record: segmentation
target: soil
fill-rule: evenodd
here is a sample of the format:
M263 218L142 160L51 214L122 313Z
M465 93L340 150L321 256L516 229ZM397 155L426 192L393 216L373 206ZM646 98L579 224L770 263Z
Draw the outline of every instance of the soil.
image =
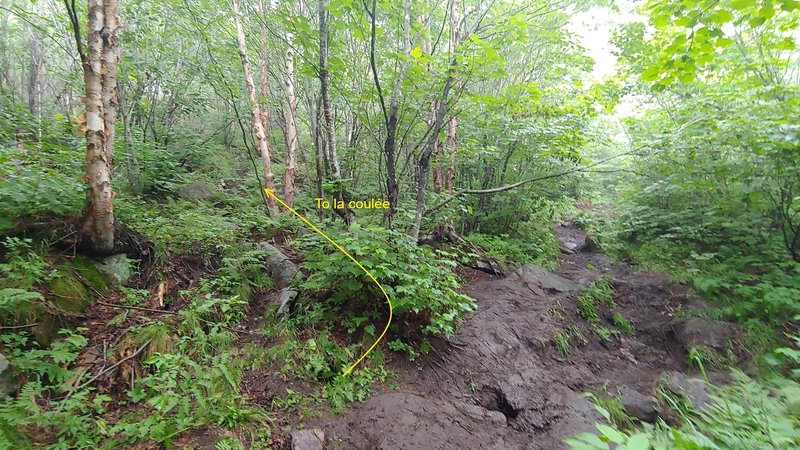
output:
M563 438L580 432L593 430L601 418L582 392L624 392L627 398L652 399L655 384L663 372L687 371L687 354L671 327L675 313L699 301L687 286L672 283L666 275L636 271L597 252L566 250L555 273L565 279L528 265L502 279L461 269L470 281L464 291L478 301L478 311L460 326L455 337L442 345L436 345L437 351L412 362L392 361L399 378L396 389L387 389L338 415L324 415L303 425L324 430L326 449L564 449ZM635 335L603 341L576 312L576 299L582 290L604 273L613 279L615 311L629 319L636 329ZM580 249L587 235L569 222L555 227L563 248ZM555 344L556 332L572 334L570 354L564 357ZM613 329L610 308L602 308L600 326ZM575 336L577 330L585 339L585 343Z

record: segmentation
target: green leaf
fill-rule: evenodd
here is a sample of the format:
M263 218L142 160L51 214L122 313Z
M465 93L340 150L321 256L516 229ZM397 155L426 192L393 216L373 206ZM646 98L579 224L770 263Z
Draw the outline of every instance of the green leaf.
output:
M597 423L596 425L597 429L601 431L605 437L607 437L610 441L615 443L620 444L625 442L625 435L614 429L606 425Z
M642 433L638 433L631 436L626 443L625 448L628 450L649 450L651 445L647 434Z
M644 81L654 81L658 79L660 74L660 68L656 66L650 67L642 73L641 78Z

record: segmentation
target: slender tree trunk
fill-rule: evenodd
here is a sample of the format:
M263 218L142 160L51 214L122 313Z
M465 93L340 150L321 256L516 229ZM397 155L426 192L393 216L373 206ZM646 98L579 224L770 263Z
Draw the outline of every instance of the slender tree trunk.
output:
M437 100L430 135L426 144L418 159L417 165L416 176L417 191L416 194L416 210L414 220L409 230L409 234L418 241L422 219L425 212L426 192L431 155L432 155L438 140L438 135L442 128L447 108L447 103L454 81L452 72L454 69L455 61L454 59L450 69L440 96Z
M83 64L85 91L83 102L85 106L85 121L87 148L85 163L85 176L90 188L90 202L85 211L80 242L87 247L90 252L97 254L111 254L114 249L114 234L113 193L111 179L114 151L114 145L117 102L116 94L118 47L118 7L117 0L88 0L88 42L86 54L83 52L76 12L70 11L79 51Z
M31 114L36 117L39 122L39 131L41 127L41 113L42 91L42 85L41 76L43 60L41 44L41 36L38 35L33 28L29 26L30 52L30 59L28 83L28 103Z
M126 173L129 188L132 194L136 196L141 195L143 187L141 177L140 165L136 153L134 142L135 139L131 129L131 110L128 106L126 97L121 84L118 89L120 109L122 117L125 140L124 152L125 150Z
M316 196L322 198L324 194L323 187L323 181L326 175L325 172L324 152L322 140L320 133L319 126L321 119L321 111L316 101L312 98L311 91L310 80L306 79L305 86L305 97L309 114L309 128L315 153L316 185ZM319 217L323 219L325 210L320 208L317 211Z
M297 103L295 91L295 82L294 57L291 44L287 50L286 59L286 71L284 83L286 100L285 116L286 122L285 138L286 140L286 151L285 168L283 181L284 197L284 201L292 207L295 187L296 157L298 142L298 137L296 121L296 117ZM287 42L292 42L291 35L287 35Z
M260 79L262 103L261 110L261 119L264 130L265 136L268 142L270 137L270 113L269 104L270 98L269 75L268 67L269 61L268 51L267 28L266 24L267 18L267 8L264 3L264 0L259 0L259 5L262 16L260 23L260 60L261 64L260 71Z
M253 79L251 67L247 53L247 48L244 31L241 22L240 17L238 0L231 0L231 4L234 14L234 22L237 34L237 40L239 53L243 69L246 87L247 89L251 106L253 125L260 154L263 162L265 187L275 193L274 175L272 169L271 154L263 125L261 112ZM277 202L273 196L267 196L267 203L270 216L274 218L276 214L276 210Z
M340 163L336 148L334 114L329 89L328 55L329 51L328 4L328 0L320 0L318 5L319 25L320 51L319 69L320 87L323 114L325 121L325 147L332 170L333 179L338 182L342 181ZM355 215L347 206L337 212L345 221L349 225L355 223ZM346 191L340 182L339 187L339 195L346 206L349 199Z
M455 174L457 158L457 131L459 120L454 114L449 121L447 133L447 148L449 155L449 163L445 178L445 187L448 192L453 192L455 183ZM450 7L451 43L451 53L455 54L457 44L460 40L459 27L458 0L450 0Z
M449 165L446 172L445 183L445 187L448 192L453 192L455 183L455 179L457 158L457 129L459 121L458 116L452 116L448 124L447 139L447 145L449 156Z

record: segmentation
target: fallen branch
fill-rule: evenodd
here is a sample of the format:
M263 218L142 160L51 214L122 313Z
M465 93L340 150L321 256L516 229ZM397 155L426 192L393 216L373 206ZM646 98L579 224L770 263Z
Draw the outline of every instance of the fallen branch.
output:
M161 310L150 308L139 307L133 306L119 305L105 302L97 300L95 300L96 303L101 305L118 308L134 310L166 314L176 315L179 313L175 311Z
M133 353L117 362L108 368L104 367L100 372L82 384L77 386L75 390L79 390L87 386L101 377L106 374L110 372L118 367L123 363L135 357L145 349L149 344L152 340L148 340Z
M11 326L0 326L0 330L8 330L21 329L34 327L40 324L36 323L32 323L30 324Z

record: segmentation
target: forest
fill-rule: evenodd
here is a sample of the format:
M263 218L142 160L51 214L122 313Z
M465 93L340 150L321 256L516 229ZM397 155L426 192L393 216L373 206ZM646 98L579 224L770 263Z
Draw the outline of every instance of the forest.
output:
M800 0L0 0L0 449L533 449L797 449L800 437Z

